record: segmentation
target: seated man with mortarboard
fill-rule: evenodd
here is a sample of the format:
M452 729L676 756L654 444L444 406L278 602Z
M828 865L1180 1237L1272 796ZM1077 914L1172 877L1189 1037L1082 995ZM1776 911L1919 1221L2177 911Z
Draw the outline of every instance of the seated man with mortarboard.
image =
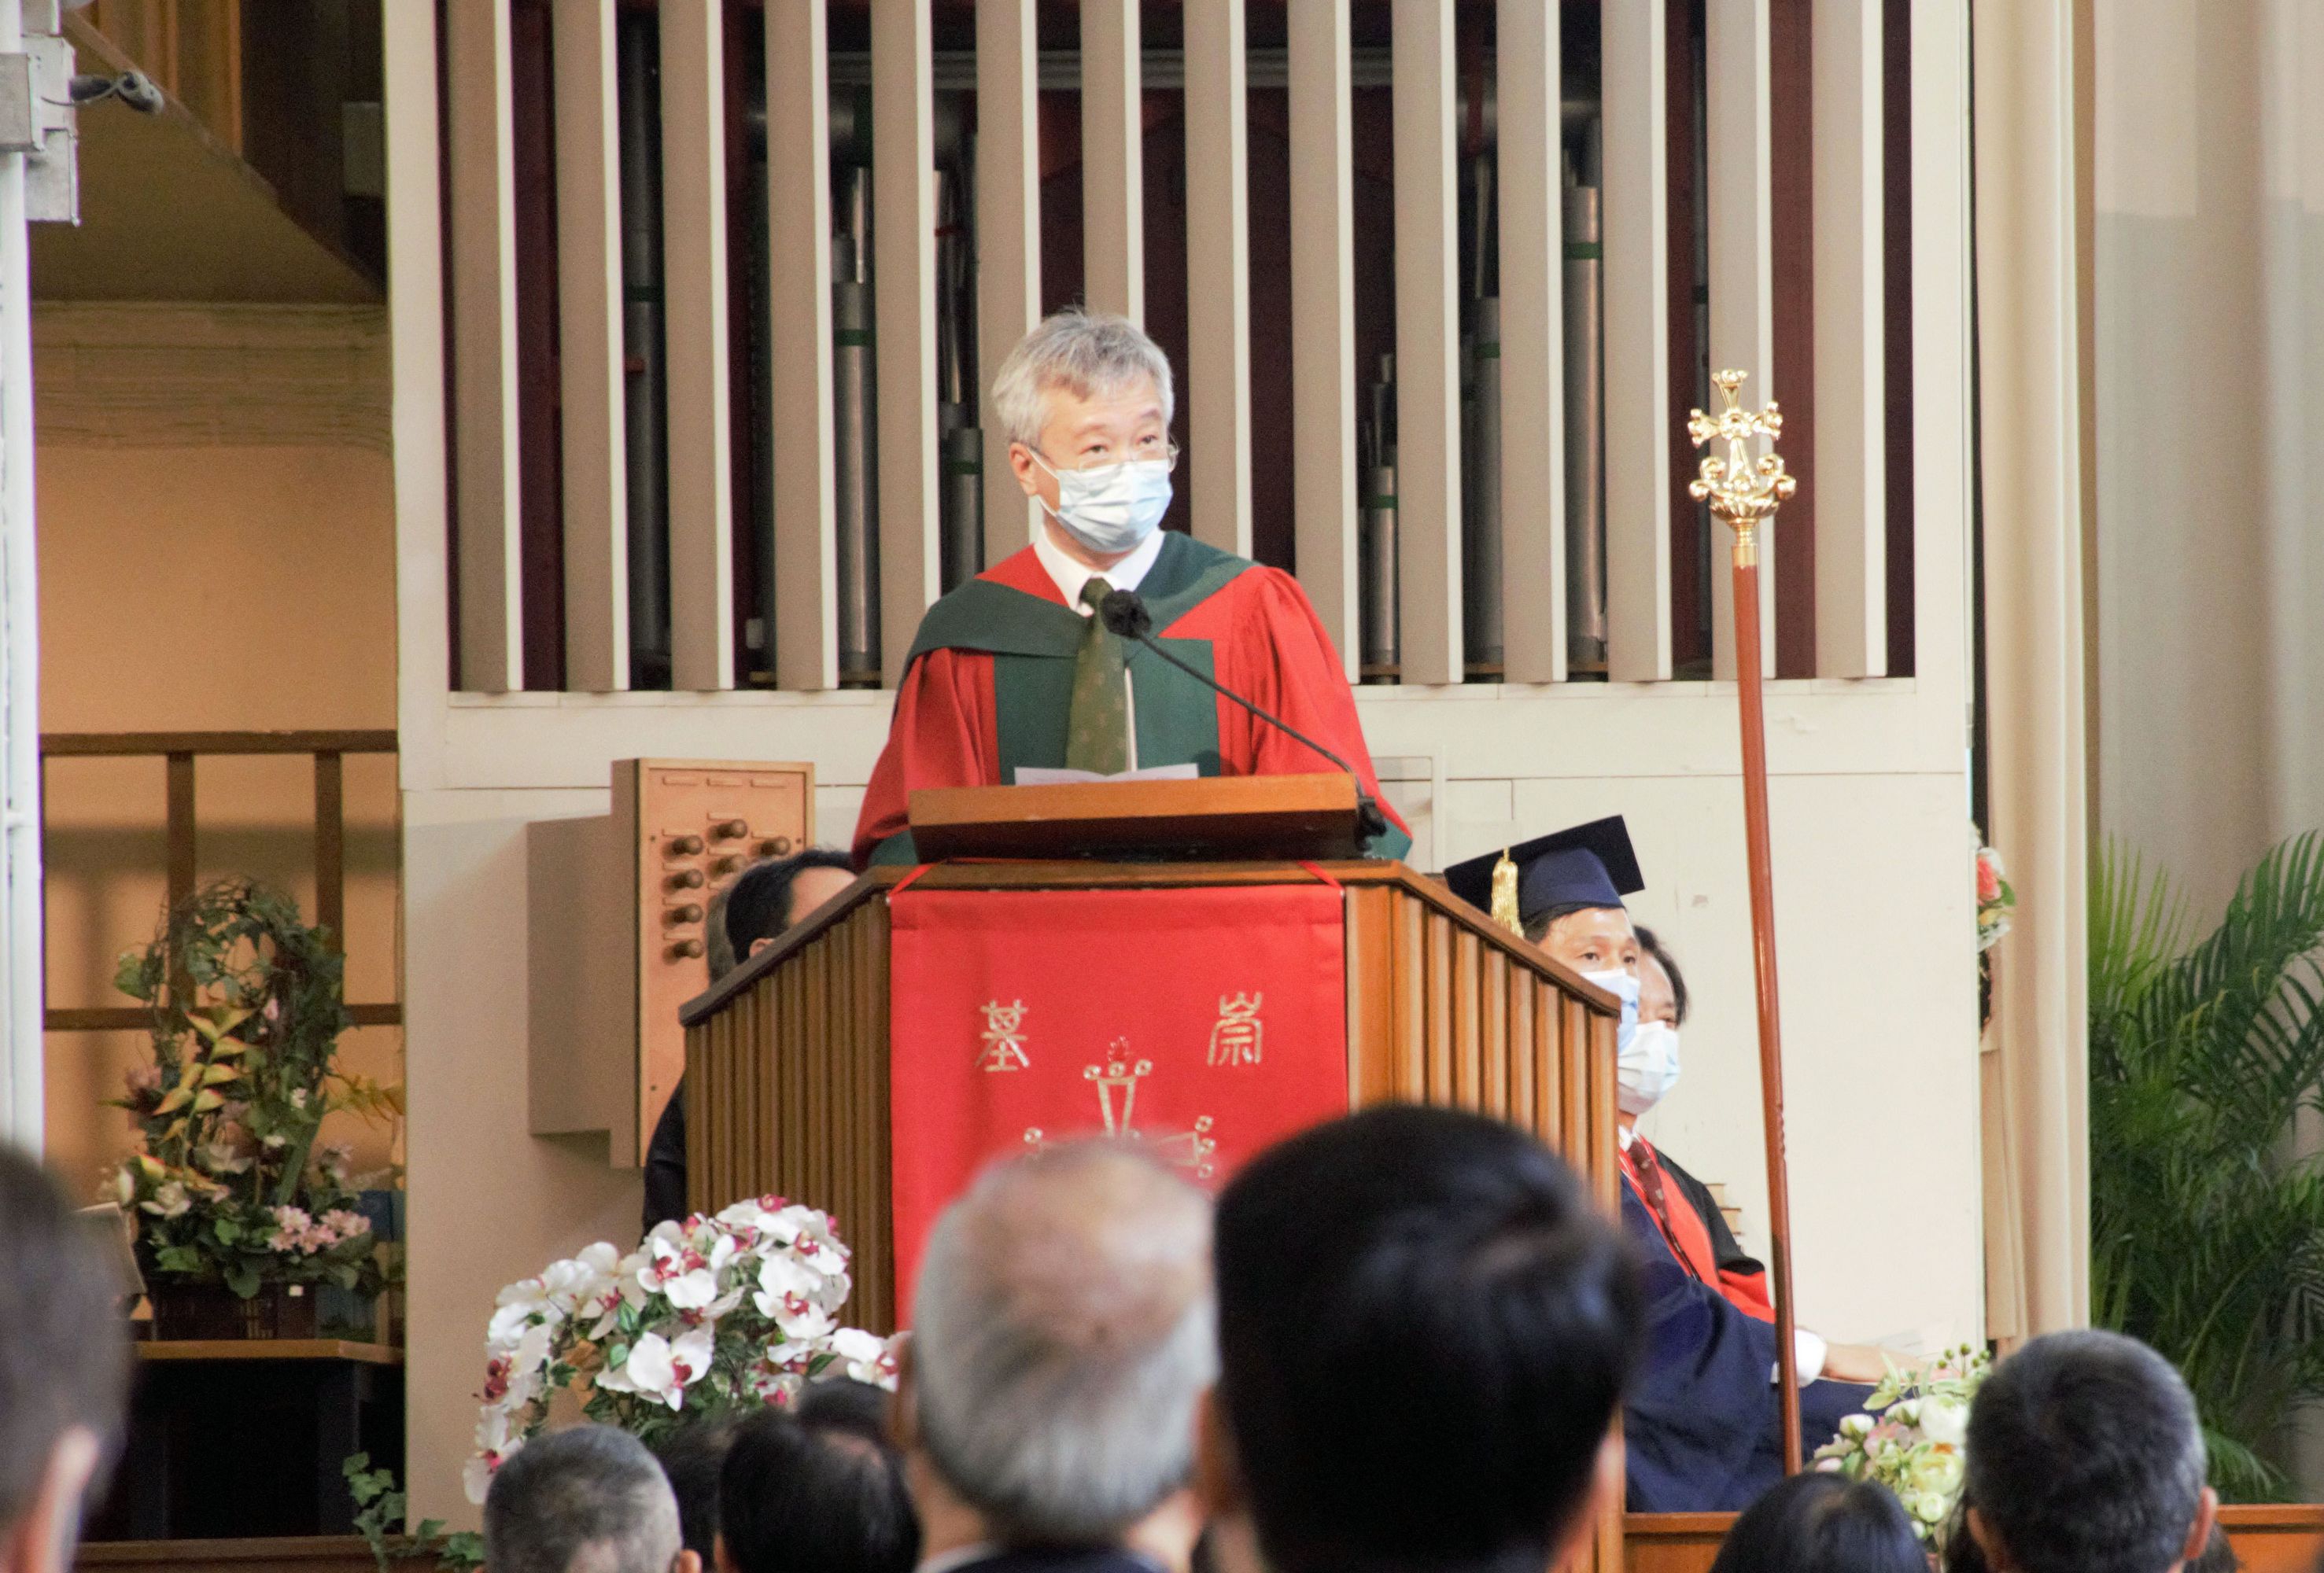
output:
M925 614L898 679L890 733L869 782L853 846L857 865L915 861L908 805L914 789L1015 784L1020 769L1067 768L1110 776L1135 769L1188 768L1200 777L1335 773L1331 761L1109 629L1096 610L1115 591L1142 596L1159 645L1350 762L1360 791L1377 801L1379 791L1342 660L1295 577L1162 528L1176 461L1171 365L1136 324L1109 314L1067 308L1043 320L1004 360L993 380L987 419L1005 431L1017 482L1042 511L1032 542L945 594ZM1368 839L1368 856L1400 857L1411 840L1391 808L1384 828Z
M1743 1254L1705 1188L1659 1154L1634 1127L1676 1082L1680 1072L1673 980L1643 948L1621 897L1645 888L1624 820L1614 815L1452 866L1444 872L1450 888L1622 1002L1618 1066L1623 1221L1644 1267L1650 1329L1647 1361L1625 1405L1628 1509L1646 1512L1740 1510L1783 1476L1779 1412L1771 1380L1776 1359L1772 1312L1759 1265ZM1812 1332L1797 1329L1803 1443L1811 1449L1832 1436L1841 1416L1859 1411L1884 1369L1879 1350L1829 1344ZM1642 1010L1641 970L1659 985L1652 1020Z

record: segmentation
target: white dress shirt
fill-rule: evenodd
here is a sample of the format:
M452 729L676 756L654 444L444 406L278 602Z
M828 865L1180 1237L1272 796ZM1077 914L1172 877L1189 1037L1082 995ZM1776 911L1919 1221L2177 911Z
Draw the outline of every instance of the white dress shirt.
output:
M1120 563L1103 570L1088 567L1067 554L1053 538L1053 529L1061 529L1045 517L1032 541L1038 558L1063 595L1065 603L1085 618L1093 612L1079 600L1084 584L1092 578L1102 576L1113 589L1135 591L1154 566L1164 543L1164 533L1157 529Z
M1038 558L1063 595L1066 604L1085 619L1093 615L1093 609L1080 601L1084 586L1093 578L1102 577L1112 589L1135 591L1154 566L1164 543L1163 531L1156 529L1123 560L1106 569L1094 569L1070 557L1053 538L1053 529L1062 529L1045 517L1032 541ZM1138 768L1134 686L1125 670L1129 755L1128 768Z

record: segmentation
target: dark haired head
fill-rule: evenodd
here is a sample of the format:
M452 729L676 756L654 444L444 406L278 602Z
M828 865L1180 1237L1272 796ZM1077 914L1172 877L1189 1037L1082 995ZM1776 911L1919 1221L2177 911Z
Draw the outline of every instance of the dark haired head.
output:
M705 1421L683 1426L665 1438L653 1450L676 1498L684 1548L697 1553L708 1564L718 1527L719 1476L735 1430L733 1421Z
M1668 979L1672 991L1674 1017L1674 1025L1683 1025L1689 1013L1689 994L1683 973L1672 952L1665 946L1655 931L1644 924L1634 924L1634 933L1641 952L1651 956Z
M1769 1489L1738 1517L1723 1541L1711 1573L1927 1573L1927 1557L1901 1504L1886 1487L1875 1481L1853 1481L1836 1474L1811 1472L1793 1476Z
M100 1236L71 1210L49 1177L32 1161L0 1143L0 1532L13 1528L34 1505L62 1440L75 1430L89 1433L100 1452L109 1448L122 1421L127 1379L126 1330L116 1303L117 1285ZM68 1516L78 1502L51 1504Z
M1221 1195L1214 1228L1222 1408L1260 1543L1275 1573L1544 1567L1590 1497L1600 1450L1643 1343L1640 1294L1626 1245L1560 1159L1514 1127L1439 1108L1386 1107L1319 1127L1260 1154Z
M1570 902L1553 905L1522 915L1523 934L1529 943L1539 945L1545 940L1550 930L1559 919L1578 912L1601 909L1593 903Z
M1964 1505L2006 1553L2006 1562L2026 1573L2162 1573L2180 1562L2205 1504L2205 1455L2194 1403L2177 1371L2146 1345L2118 1334L2089 1329L2037 1337L1997 1366L1974 1399L1968 1433Z
M853 867L847 854L828 849L810 848L797 854L757 863L743 870L724 892L724 927L732 965L748 958L753 942L781 934L802 914L792 911L793 885L801 872L814 867L851 872Z
M743 1422L731 1446L721 1477L721 1573L910 1573L918 1561L921 1534L899 1458L882 1436L866 1436L847 1412L857 1404L852 1394L818 1394L819 1403L797 1414L771 1409Z
M811 1383L801 1392L791 1411L802 1423L812 1427L853 1432L884 1444L889 1438L888 1413L890 1397L885 1389L844 1376L832 1376Z

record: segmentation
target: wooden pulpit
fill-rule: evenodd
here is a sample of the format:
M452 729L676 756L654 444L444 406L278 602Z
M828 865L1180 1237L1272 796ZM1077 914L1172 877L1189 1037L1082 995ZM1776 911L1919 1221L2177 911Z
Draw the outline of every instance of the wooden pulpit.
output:
M891 893L1148 891L1297 886L1333 888L1343 933L1346 1107L1406 1100L1471 1108L1522 1126L1570 1159L1609 1214L1617 1210L1616 1000L1402 863L1347 858L1301 861L1323 847L1353 845L1356 802L1346 777L1276 777L972 789L914 795L913 818L954 860L911 868L876 868L686 1007L689 1206L710 1211L744 1197L774 1193L830 1211L854 1252L848 1322L884 1332L900 1320L893 1226L891 1093ZM1604 1573L1620 1566L1619 1515L1610 1515L1591 1560ZM1247 850L1270 823L1295 846L1286 856L1251 857ZM1070 854L1102 846L1105 861Z

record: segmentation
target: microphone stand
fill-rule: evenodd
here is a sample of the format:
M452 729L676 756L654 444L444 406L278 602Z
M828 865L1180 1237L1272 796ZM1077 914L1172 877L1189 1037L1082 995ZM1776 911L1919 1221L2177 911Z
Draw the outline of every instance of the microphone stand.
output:
M1139 644L1149 652L1285 733L1336 766L1356 785L1359 826L1366 841L1386 833L1388 823L1384 812L1346 759L1164 648L1151 634L1152 617L1142 598L1133 591L1115 589L1102 599L1097 614L1110 632Z

